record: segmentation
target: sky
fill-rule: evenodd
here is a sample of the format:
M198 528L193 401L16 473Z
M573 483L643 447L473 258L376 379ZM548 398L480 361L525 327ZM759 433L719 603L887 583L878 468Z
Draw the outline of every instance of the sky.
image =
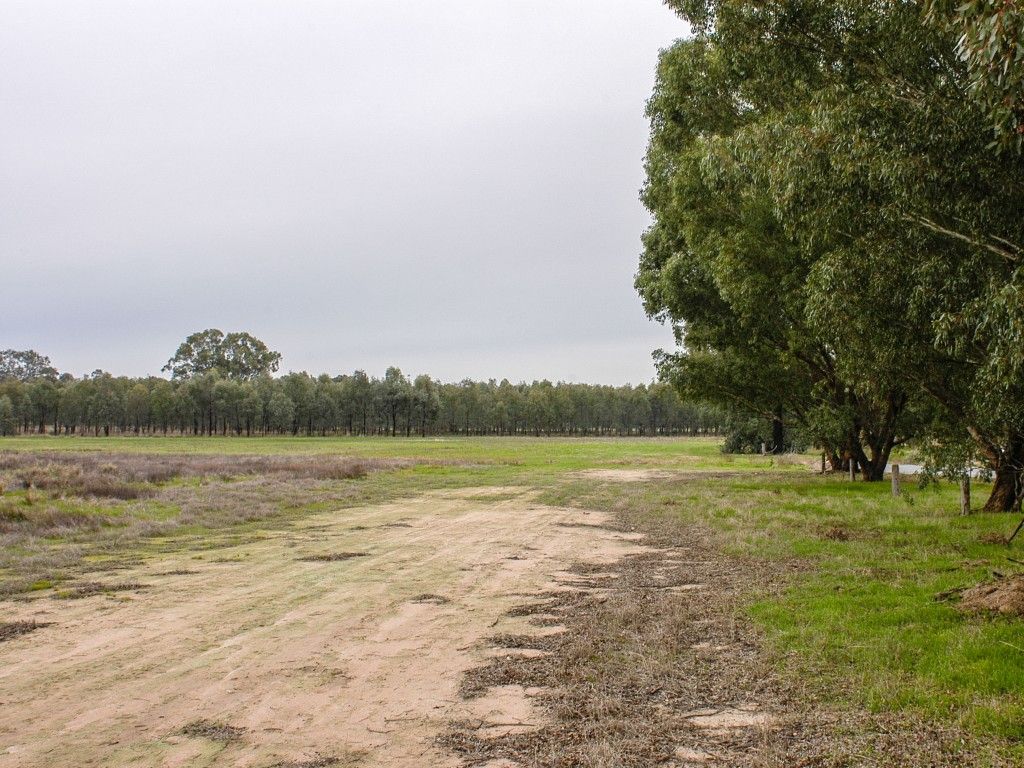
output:
M648 127L642 111L653 84L658 51L686 33L686 26L657 0L274 0L0 0L0 348L37 349L63 371L81 374L99 368L123 375L155 375L188 333L210 327L251 332L283 355L281 370L381 375L388 365L452 382L461 378L636 383L653 379L652 350L673 346L671 330L647 319L632 285L647 215L638 199Z

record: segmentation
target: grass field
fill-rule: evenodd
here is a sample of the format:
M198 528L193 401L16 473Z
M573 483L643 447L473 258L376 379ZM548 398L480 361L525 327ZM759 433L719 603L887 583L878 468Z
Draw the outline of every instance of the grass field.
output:
M947 765L1012 765L1024 760L1024 634L1018 619L966 615L956 609L955 590L1021 569L1006 546L994 542L1018 522L1004 515L960 516L954 487L906 488L902 498L892 498L887 484L856 483L815 473L816 457L724 456L713 439L467 439L19 438L0 440L0 473L6 489L0 501L4 547L0 578L10 598L47 601L71 595L98 572L251 543L338 510L375 508L402 500L490 487L501 490L488 504L532 494L544 508L607 512L620 528L662 537L672 546L685 547L689 536L702 538L723 570L740 574L733 610L749 626L760 657L785 684L822 708L865 714L857 728L871 729L871 717L904 719L910 730L937 728L968 745L975 763L952 751ZM819 762L806 765L870 765L886 756L868 740L863 762ZM101 480L112 495L98 499L77 488ZM84 474L65 475L54 466L84 465ZM42 478L34 489L22 487L30 469ZM170 463L179 469L162 475L153 469ZM744 568L758 577L743 582Z

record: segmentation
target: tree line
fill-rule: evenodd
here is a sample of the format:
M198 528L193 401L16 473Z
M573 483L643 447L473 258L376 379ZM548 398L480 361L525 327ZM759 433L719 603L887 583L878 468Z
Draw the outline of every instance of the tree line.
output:
M139 435L187 434L192 435L500 435L645 436L719 434L724 427L724 416L718 408L683 401L669 384L609 386L538 381L530 383L464 381L444 384L425 374L411 379L392 366L381 379L359 371L346 375L310 375L304 372L273 377L269 365L241 366L226 372L218 362L201 363L168 379L120 377L101 371L80 378L67 374L59 375L41 355L42 365L18 367L9 350L0 354L0 417L0 434Z
M893 448L913 442L931 463L953 476L978 463L996 475L987 510L1013 510L1024 496L1024 60L1024 6L1008 2L820 2L809 0L667 0L694 32L662 53L648 111L651 127L643 199L654 219L645 236L636 285L649 314L674 326L682 348L660 356L661 373L687 398L702 398L763 423L766 438L780 451L795 430L822 448L836 470L855 463L865 480L880 480Z

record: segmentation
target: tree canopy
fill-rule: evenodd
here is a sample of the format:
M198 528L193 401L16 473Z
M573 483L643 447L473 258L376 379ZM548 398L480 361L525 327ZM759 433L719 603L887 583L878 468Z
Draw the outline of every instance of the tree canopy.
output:
M998 476L992 507L1008 508L1020 500L1022 444L1021 245L1024 241L1022 156L992 143L992 102L978 93L977 71L953 27L967 18L911 2L888 3L719 0L671 0L670 4L694 26L695 34L663 53L649 110L651 137L643 197L655 220L646 236L636 283L649 313L675 325L683 348L663 358L663 371L685 391L748 413L771 414L804 427L838 464L856 459L867 479L879 479L890 449L914 437L924 449L938 446L961 462L968 445ZM1012 66L1002 84L1020 75Z
M171 372L174 378L187 378L215 371L230 379L249 380L276 372L282 356L277 352L270 350L264 342L246 332L234 332L225 334L218 329L208 329L190 335L178 348L174 356L168 361L162 370Z
M52 365L49 358L44 356L33 350L27 350L19 351L10 349L0 351L0 381L10 379L24 381L40 378L56 379L57 371Z
M380 379L359 371L342 375L291 373L278 377L263 375L248 379L229 378L217 369L173 379L119 377L99 370L80 378L65 374L59 377L11 378L0 381L0 435L30 432L60 434L285 434L320 435L575 435L582 436L719 434L727 426L722 411L706 404L686 402L669 384L610 386L543 381L513 383L506 380L441 382L424 373L412 379L392 365ZM748 441L746 449L757 448Z

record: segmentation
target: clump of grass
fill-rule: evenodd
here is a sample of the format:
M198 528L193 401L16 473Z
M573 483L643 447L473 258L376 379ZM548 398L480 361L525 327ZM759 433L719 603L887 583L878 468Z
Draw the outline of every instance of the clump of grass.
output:
M38 622L34 621L27 621L0 622L0 642L8 641L35 631L43 627L49 626L52 622Z
M851 537L850 533L847 529L840 526L832 526L825 530L823 533L824 538L833 541L849 541Z
M93 471L87 472L84 466L50 461L52 462L33 464L19 468L16 473L17 478L23 488L43 490L62 496L68 495L83 498L107 498L125 500L130 500L152 495L154 490L138 485L126 482L111 474L103 472L97 467L90 467Z
M33 506L27 509L9 506L0 501L0 534L16 534L28 532L37 537L54 537L65 536L85 531L96 531L102 528L127 524L127 520L110 515L99 513L94 509L45 506Z
M1002 533L993 531L983 533L979 538L978 541L983 544L1005 545L1009 542L1007 536Z
M217 721L205 719L198 719L188 724L181 729L180 734L194 738L201 738L226 743L241 740L245 734L245 729Z
M545 650L551 644L547 637L528 635L501 633L487 638L486 643L491 646L496 648Z
M449 598L439 595L431 593L423 593L412 598L411 602L419 604L429 604L440 605L447 604L451 602Z
M341 764L341 759L334 756L324 756L318 755L308 760L298 761L291 761L275 763L271 768L327 768Z
M149 585L131 582L107 584L99 582L85 582L73 586L69 589L58 592L55 597L59 599L81 599L101 594L110 594L118 592L143 590Z
M330 562L343 561L355 558L359 558L369 556L369 553L359 552L337 552L304 556L296 559L301 562Z

